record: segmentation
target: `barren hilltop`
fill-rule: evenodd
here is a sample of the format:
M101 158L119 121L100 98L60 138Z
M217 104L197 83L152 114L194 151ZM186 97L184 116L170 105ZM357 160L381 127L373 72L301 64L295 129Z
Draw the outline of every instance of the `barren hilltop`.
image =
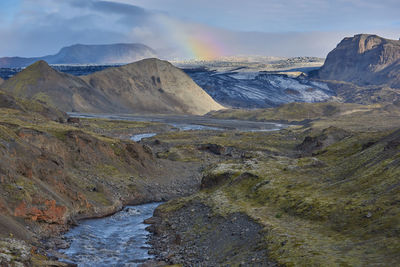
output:
M201 115L213 110L224 109L216 102L188 76L184 72L167 62L156 59L146 59L141 61L123 66L112 68L86 76L78 77L55 71L44 61L38 61L4 83L0 89L19 97L37 100L67 112L73 112L131 113L138 112L188 114Z

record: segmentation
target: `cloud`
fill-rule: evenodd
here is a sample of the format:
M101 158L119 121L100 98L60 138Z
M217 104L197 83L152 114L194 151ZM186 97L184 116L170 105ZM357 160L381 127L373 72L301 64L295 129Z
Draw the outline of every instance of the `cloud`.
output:
M139 19L139 18L143 19L150 15L146 10L140 7L131 4L127 4L109 1L104 1L88 0L84 1L74 0L63 0L70 3L70 5L79 9L83 8L109 15L111 14L124 16L127 17Z
M0 56L36 56L55 53L63 46L79 43L86 43L93 44L123 42L129 42L133 41L128 34L133 25L140 23L145 23L145 19L148 17L145 10L136 6L103 1L91 1L60 0L56 1L42 0L33 1L25 0L21 5L22 7L14 17L13 22L0 24L0 35L4 41L0 43Z
M20 0L19 10L13 12L9 11L7 18L0 19L0 36L4 41L0 43L0 56L38 56L56 53L61 47L77 43L94 44L132 42L139 42L153 47L165 58L180 58L207 57L220 55L253 54L279 56L295 56L306 55L324 57L345 36L349 36L359 33L359 15L354 15L354 29L339 26L350 22L355 7L361 12L375 9L377 16L367 18L373 22L379 19L384 22L373 27L364 25L362 32L375 33L388 37L398 39L399 35L399 24L391 16L397 9L382 7L384 2L391 7L398 5L397 1L381 0L379 3L371 0L342 0L330 1L320 0L286 1L270 0L266 1L256 0L246 2L235 0L206 0L202 1L162 0L110 0L106 1L92 0ZM382 11L386 11L386 20L382 20ZM327 14L338 10L338 14Z
M284 0L253 0L249 1L237 0L204 0L200 1L188 0L114 0L126 3L134 3L148 9L162 10L180 19L188 19L211 26L238 31L278 32L305 31L311 32L316 31L364 31L373 28L380 27L384 29L394 21L399 21L400 4L399 0Z

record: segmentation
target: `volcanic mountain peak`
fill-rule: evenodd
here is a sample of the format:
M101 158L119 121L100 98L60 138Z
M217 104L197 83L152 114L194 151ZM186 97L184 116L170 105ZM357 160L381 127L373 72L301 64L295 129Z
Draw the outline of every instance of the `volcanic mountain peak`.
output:
M40 75L44 78L49 78L49 75L55 75L62 74L51 68L47 62L43 60L40 60L29 66L24 70L24 74L26 75L29 74L37 76L35 75Z
M334 50L329 53L323 67L318 72L317 76L322 79L329 80L335 80L351 82L358 85L379 85L386 84L396 88L400 86L400 41L387 39L375 35L365 34L360 34L353 37L344 38L337 46Z
M25 69L13 77L8 80L4 82L3 86L5 90L13 93L20 97L25 97L24 93L28 93L33 89L32 85L37 84L43 85L47 81L53 81L61 84L63 77L69 77L74 78L68 74L60 73L50 67L46 61L40 60L29 66ZM44 90L47 88L41 88ZM36 88L38 90L42 89Z

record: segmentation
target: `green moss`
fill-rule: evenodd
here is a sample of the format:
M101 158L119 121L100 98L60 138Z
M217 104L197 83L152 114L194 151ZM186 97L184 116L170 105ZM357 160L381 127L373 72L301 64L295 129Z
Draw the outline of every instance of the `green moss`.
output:
M10 129L7 127L0 125L0 139L5 140L3 141L9 142L14 140L18 138L17 137L15 133ZM1 142L0 145L2 145Z
M94 201L97 205L108 206L112 205L113 203L111 199L103 192L86 192L85 194L89 200Z
M169 201L167 203L160 205L160 206L156 208L163 213L170 213L180 209L184 207L187 203L191 201L191 197L187 197L185 198L180 198Z
M55 137L61 141L66 141L66 137L68 132L68 130L57 130L59 129L50 131L54 137Z
M52 101L50 96L42 92L40 92L36 94L32 97L32 99L40 102L50 106L55 106ZM32 101L31 102L32 104Z
M101 164L96 166L96 170L101 174L103 174L109 176L117 176L121 173L120 172L116 167L117 166L105 164Z
M162 125L162 124L154 122L145 122L135 121L117 120L113 120L97 118L81 118L81 123L82 123L91 128L95 129L116 130L121 130L135 128L143 128Z

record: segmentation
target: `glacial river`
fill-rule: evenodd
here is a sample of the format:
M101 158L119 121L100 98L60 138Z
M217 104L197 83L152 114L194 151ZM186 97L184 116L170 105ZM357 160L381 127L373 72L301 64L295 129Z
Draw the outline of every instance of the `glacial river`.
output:
M59 251L67 256L69 260L83 267L90 266L137 266L146 261L154 257L148 253L150 248L147 242L150 233L144 229L148 226L142 222L146 219L152 217L154 210L161 203L152 203L136 206L128 206L121 211L111 216L99 219L93 219L81 221L79 226L72 228L65 236L71 243L71 247ZM70 115L74 117L87 118L103 118L119 120L144 121L154 121L168 124L182 131L199 130L225 130L250 131L275 131L286 127L286 125L275 123L232 120L221 120L198 116L142 116L83 114L71 113ZM132 135L131 140L138 142L143 139L155 136L158 133L142 133L140 134Z
M155 122L167 124L176 128L182 131L197 130L225 130L250 131L275 131L286 127L286 125L272 122L263 122L228 119L218 119L204 116L186 115L146 115L102 114L72 113L68 113L71 117L82 118L100 118L114 120L120 120L144 122Z
M100 266L136 266L153 257L148 253L149 247L147 243L149 232L144 229L148 226L142 222L146 219L152 217L154 210L161 203L151 203L142 205L125 207L123 210L111 216L99 219L92 219L81 221L79 226L73 228L64 236L71 242L71 246L67 249L61 250L71 261L81 266L87 267Z

